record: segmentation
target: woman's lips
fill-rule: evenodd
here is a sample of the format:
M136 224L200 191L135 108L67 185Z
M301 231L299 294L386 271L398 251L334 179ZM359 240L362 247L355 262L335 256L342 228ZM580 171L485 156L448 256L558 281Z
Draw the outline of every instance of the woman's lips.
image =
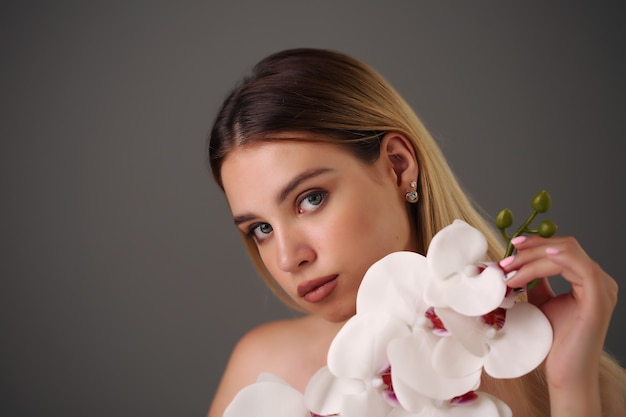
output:
M297 289L298 295L308 302L315 303L320 302L333 292L338 282L336 274L331 276L321 277L300 284Z

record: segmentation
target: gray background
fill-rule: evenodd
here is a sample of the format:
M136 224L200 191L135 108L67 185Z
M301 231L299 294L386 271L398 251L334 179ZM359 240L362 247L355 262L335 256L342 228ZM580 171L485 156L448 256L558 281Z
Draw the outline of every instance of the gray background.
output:
M529 213L528 199L543 187L552 193L555 205L550 214L564 233L576 235L590 254L624 285L620 260L624 253L624 166L621 145L625 137L624 8L620 2L387 1L204 1L4 2L0 10L1 104L0 227L0 415L5 416L204 416L232 345L244 331L265 320L292 315L266 290L249 263L235 233L222 195L211 181L203 160L203 144L220 100L253 63L269 53L288 47L310 46L340 49L370 63L404 94L436 136L467 190L491 216L507 205L520 219ZM609 351L626 360L626 342L623 335L626 301L623 290L606 345Z

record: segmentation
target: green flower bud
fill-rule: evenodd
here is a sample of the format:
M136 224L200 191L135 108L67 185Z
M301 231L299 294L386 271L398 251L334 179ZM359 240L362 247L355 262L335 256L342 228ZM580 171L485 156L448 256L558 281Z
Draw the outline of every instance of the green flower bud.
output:
M557 225L551 221L549 220L544 220L539 224L538 229L538 234L543 237L549 237L555 234L557 230Z
M509 227L513 224L513 216L512 211L507 208L506 208L502 210L501 210L499 214L497 215L496 220L496 225L499 229L503 230Z
M545 213L550 209L551 205L551 198L547 191L543 190L534 196L531 201L531 205L534 210L539 213Z

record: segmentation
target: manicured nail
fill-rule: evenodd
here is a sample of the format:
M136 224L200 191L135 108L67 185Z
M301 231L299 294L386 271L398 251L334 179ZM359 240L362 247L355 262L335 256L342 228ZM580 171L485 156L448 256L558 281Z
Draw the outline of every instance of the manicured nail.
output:
M504 275L504 281L506 281L514 277L517 273L517 271L515 270L510 272Z
M508 266L512 263L514 262L515 256L511 255L503 259L499 262L499 265L503 268L507 267Z
M518 236L512 239L511 238L511 243L514 245L520 244L527 240L527 237L525 236Z
M551 255L555 255L560 253L560 249L550 247L545 250L546 254Z

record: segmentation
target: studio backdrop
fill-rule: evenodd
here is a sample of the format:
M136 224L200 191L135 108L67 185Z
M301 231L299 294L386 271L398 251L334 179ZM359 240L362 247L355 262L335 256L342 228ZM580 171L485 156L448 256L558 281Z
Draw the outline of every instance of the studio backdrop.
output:
M137 0L76 2L5 1L0 14L0 161L0 415L15 417L205 416L232 347L246 331L265 321L294 316L265 287L249 261L233 225L225 199L211 179L204 158L205 142L218 106L234 84L262 57L284 48L319 47L347 52L373 66L405 96L436 138L466 190L489 217L506 206L525 218L531 195L544 188L554 197L550 218L559 225L559 233L574 235L603 268L625 286L621 262L625 247L624 153L626 97L624 7L620 2L458 1L157 1ZM607 340L607 350L625 361L624 321L626 305L623 290ZM555 277L554 284L564 291L563 281ZM253 191L263 184L246 184Z

